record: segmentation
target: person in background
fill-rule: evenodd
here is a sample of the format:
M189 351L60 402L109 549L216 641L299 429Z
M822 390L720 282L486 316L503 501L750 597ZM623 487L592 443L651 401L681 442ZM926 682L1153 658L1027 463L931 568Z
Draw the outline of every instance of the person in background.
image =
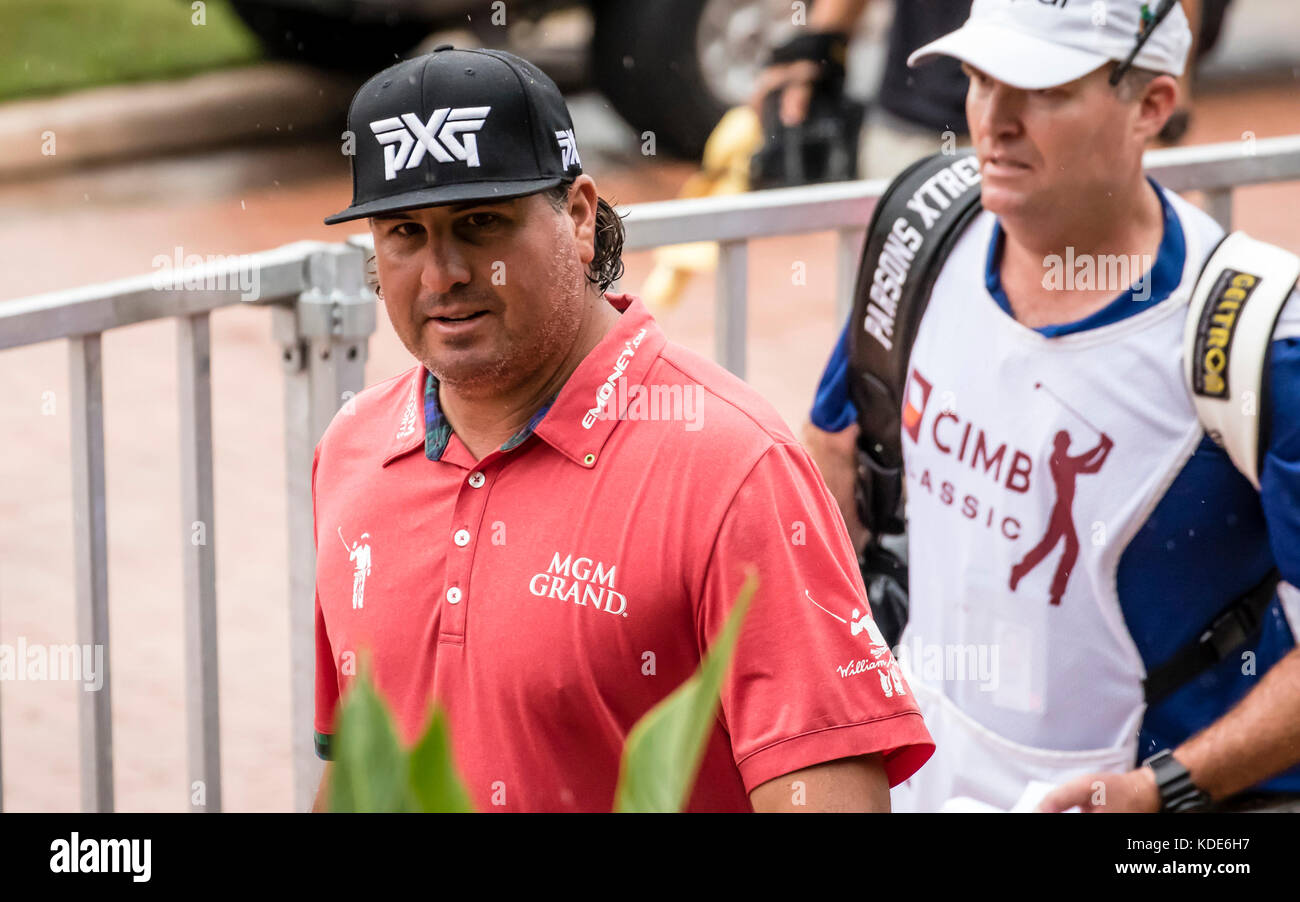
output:
M907 58L914 50L959 27L970 13L970 0L909 0L895 3L882 76L875 102L865 119L859 143L857 177L866 179L891 178L916 159L965 144L968 135L965 118L967 79L956 59L943 59L919 70L907 67ZM793 126L804 120L817 82L842 83L848 45L871 0L813 0L805 27L773 50L771 61L761 74L751 102L757 109L773 90L781 91L779 109L782 125ZM1180 0L1194 36L1192 59L1199 59L1216 44L1229 0ZM1161 143L1174 144L1185 134L1190 120L1191 67L1179 80L1180 104L1158 136Z

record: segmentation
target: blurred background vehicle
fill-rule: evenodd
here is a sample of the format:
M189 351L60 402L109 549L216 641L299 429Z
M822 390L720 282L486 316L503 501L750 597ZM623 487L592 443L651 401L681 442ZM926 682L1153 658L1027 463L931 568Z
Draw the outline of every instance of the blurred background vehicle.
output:
M306 62L323 67L366 74L412 49L430 32L450 24L460 24L490 5L469 0L230 0L230 5L259 40L270 57Z
M508 4L486 0L231 0L231 4L271 57L300 61L325 68L365 74L414 50L431 33L451 28L468 30L482 46L521 48L538 36L551 37L545 20L557 12L578 11L580 23L567 45L541 44L526 54L565 87L591 82L607 97L617 112L639 132L652 131L664 150L697 159L710 132L726 110L746 100L769 50L781 32L793 28L794 5L763 0L656 0L652 3L617 0L513 0Z
M465 30L482 46L522 49L564 87L595 86L638 133L651 131L666 152L698 159L710 132L728 109L747 101L772 48L796 28L802 5L763 0L511 0L510 4L488 0L229 0L232 7L272 58L291 60L348 73L366 74L414 51L432 34L450 29ZM1208 51L1217 38L1227 0L1206 0L1200 44ZM577 23L557 44L548 25L555 14L568 12L567 23ZM868 64L849 67L869 70L871 51L855 45L849 55ZM864 94L862 77L848 83L849 94Z

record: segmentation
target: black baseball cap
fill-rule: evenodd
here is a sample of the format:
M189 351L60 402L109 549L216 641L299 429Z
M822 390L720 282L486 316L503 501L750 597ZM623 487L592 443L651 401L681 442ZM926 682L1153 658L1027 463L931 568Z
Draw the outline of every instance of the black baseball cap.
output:
M391 212L466 201L513 198L549 189L582 173L570 115L560 92L552 80L532 64L508 52L484 49L459 49L443 44L429 53L391 66L369 79L356 93L348 112L347 127L356 140L352 159L353 201L348 208L324 220L328 225Z

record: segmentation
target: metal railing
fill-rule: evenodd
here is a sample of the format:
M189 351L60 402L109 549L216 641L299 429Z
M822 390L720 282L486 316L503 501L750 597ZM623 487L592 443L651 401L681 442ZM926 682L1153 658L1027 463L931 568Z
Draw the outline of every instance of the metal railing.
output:
M114 808L102 365L101 338L106 330L171 317L177 321L182 509L187 735L189 786L201 781L206 811L222 810L218 695L213 475L209 318L212 311L241 303L241 289L156 288L157 273L0 303L0 350L57 339L69 340L77 633L80 646L103 648L102 684L98 691L79 693L81 805L87 811L108 811ZM313 707L315 555L310 477L315 444L340 406L363 387L369 337L377 323L373 296L364 288L364 256L356 247L318 242L300 242L227 263L216 263L170 274L181 285L240 285L251 268L260 287L256 304L272 305L272 330L283 360L290 569L290 644L295 807L309 805L319 767L310 748ZM204 524L205 542L191 542L191 525Z
M213 310L244 303L238 290L156 288L153 274L0 303L0 350L59 339L69 341L78 643L104 648L102 689L79 696L82 808L102 812L114 808L108 614L103 392L101 338L105 331L151 320L177 319L183 535L195 521L206 525L206 543L183 542L187 693L187 742L190 779L206 786L206 811L221 810L221 759L219 738L209 317ZM312 800L320 770L310 743L313 718L315 556L310 478L314 446L339 408L364 385L364 366L376 320L374 298L364 286L364 264L371 236L357 234L344 243L300 242L255 255L238 264L212 264L175 275L182 284L238 284L234 268L255 268L261 290L255 303L272 306L272 332L283 359L289 553L291 712L295 809L305 810ZM630 207L626 221L627 251L708 239L721 243L716 296L715 352L718 360L743 378L746 366L748 241L758 238L827 231L837 232L837 312L847 316L866 223L885 182L877 180L787 189L717 198L649 203ZM1209 213L1226 228L1231 227L1233 190L1243 185L1300 180L1300 135L1149 152L1147 170L1171 190L1203 190Z

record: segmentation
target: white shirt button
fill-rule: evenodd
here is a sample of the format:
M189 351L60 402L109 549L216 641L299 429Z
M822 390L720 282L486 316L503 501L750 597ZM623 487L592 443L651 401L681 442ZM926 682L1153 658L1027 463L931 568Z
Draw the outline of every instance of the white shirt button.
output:
M471 487L478 488L484 485L485 481L485 475L481 472L475 472L468 478L468 483Z
M456 604L461 600L462 596L461 590L457 587L450 587L446 593L446 600L451 604Z
M455 544L462 547L468 544L471 537L469 531L465 529L459 529L454 535L454 540Z

